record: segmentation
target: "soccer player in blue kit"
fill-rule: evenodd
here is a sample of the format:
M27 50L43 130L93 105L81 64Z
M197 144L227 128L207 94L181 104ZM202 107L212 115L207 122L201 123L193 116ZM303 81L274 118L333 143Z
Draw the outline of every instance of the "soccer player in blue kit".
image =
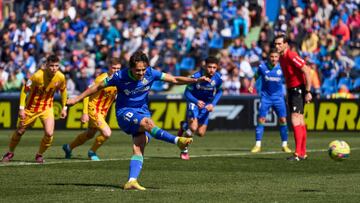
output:
M185 91L184 95L187 102L187 107L186 122L181 122L179 131L178 132L178 136L183 136L184 132L186 137L192 137L193 133L195 133L202 138L205 134L207 129L209 113L213 111L215 106L218 102L222 94L222 82L221 75L217 71L219 67L218 64L218 59L210 56L205 61L206 63L204 68L197 72L190 77L197 79L204 76L209 77L212 81L193 84L188 85ZM180 158L184 160L190 160L187 147L180 152Z
M291 153L291 150L288 146L288 131L286 118L287 114L286 106L284 97L283 84L283 74L280 66L278 62L280 56L276 49L271 49L268 62L264 62L259 65L257 73L257 77L261 78L262 85L261 90L261 95L259 110L258 121L256 129L256 143L250 152L256 153L261 151L261 141L263 136L264 130L265 117L271 107L274 109L279 118L280 130L280 134L282 142L282 151L289 153ZM248 91L252 91L251 87Z
M180 137L175 136L156 126L152 120L148 107L148 95L153 82L159 80L176 84L186 84L197 83L207 81L211 81L206 77L194 78L177 76L177 77L156 70L149 66L149 59L143 52L137 51L130 57L129 68L122 69L111 76L106 78L102 83L98 83L91 87L75 98L69 99L67 104L72 105L80 101L84 98L108 86L116 86L118 94L116 101L116 113L118 124L122 130L133 137L133 153L130 162L128 182L124 186L124 190L145 190L146 188L140 185L137 180L142 168L145 146L149 138L146 133L157 139L177 145L180 149L184 149L192 142L192 138Z

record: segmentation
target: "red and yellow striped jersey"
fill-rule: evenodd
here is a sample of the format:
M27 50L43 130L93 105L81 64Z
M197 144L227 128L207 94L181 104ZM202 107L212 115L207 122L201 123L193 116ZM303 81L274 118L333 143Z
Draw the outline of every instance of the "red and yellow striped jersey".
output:
M65 76L58 70L51 79L45 72L45 70L40 69L36 72L35 72L27 82L24 88L25 93L31 91L26 98L26 106L25 108L31 111L36 112L40 112L52 107L53 105L53 101L55 92L59 90L62 92L66 91L66 85Z
M108 111L116 97L117 93L117 88L112 86L109 86L97 92L89 97L89 110L94 111L95 114L99 113L103 115L106 115ZM108 73L104 73L100 75L95 79L94 83L99 83L103 82L104 79L108 77Z

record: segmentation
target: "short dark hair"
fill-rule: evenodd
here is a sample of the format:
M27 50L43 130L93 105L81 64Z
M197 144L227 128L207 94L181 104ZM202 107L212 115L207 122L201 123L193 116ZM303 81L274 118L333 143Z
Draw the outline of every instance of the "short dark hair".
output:
M147 67L149 64L149 60L145 53L144 53L141 51L137 51L130 57L129 66L130 64L130 68L134 68L138 62L142 62L146 63Z
M288 43L288 37L284 34L280 34L276 35L273 41L274 42L276 41L274 40L281 39L279 38L283 39L284 44L285 43Z
M60 61L59 57L54 54L53 54L49 56L48 56L46 60L46 64L55 63L61 62Z
M218 64L219 62L219 60L217 58L213 56L210 56L205 60L206 64L215 63L213 64Z
M275 53L279 54L278 50L275 48L271 48L269 52L269 54L274 53Z

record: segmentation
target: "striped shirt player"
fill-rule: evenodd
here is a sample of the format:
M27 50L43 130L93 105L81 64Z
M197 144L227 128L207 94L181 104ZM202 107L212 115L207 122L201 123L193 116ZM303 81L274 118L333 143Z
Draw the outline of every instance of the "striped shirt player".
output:
M14 155L14 151L26 129L34 123L37 118L40 118L43 124L44 130L44 135L39 148L38 152L35 157L36 162L40 163L44 162L42 155L51 145L53 140L54 122L53 101L55 92L59 91L61 95L62 110L59 118L65 118L67 114L66 100L67 96L65 76L59 71L59 58L53 54L47 58L45 69L40 69L33 74L21 90L20 97L19 118L17 130L12 135L9 146L9 150L3 157L2 161L7 162L11 160Z
M88 159L95 161L101 160L96 153L97 151L111 135L111 130L105 119L108 112L113 102L117 96L117 88L113 86L109 86L96 92L88 97L84 98L83 103L83 114L81 118L81 122L89 122L89 126L87 130L81 133L69 144L64 144L63 149L65 153L65 158L70 159L72 155L72 150L77 147L83 144L90 139L92 139L99 130L100 134L96 137L94 142L92 146L88 151ZM95 85L103 82L107 78L112 76L116 71L120 70L121 66L121 60L118 58L112 58L111 60L109 69L107 73L103 73L97 77L93 83L88 87L90 88Z
M307 158L306 149L306 144L307 132L305 123L304 118L304 106L306 102L310 102L312 98L311 91L311 78L310 67L308 67L303 59L299 57L297 53L291 50L288 46L287 39L285 35L277 35L274 40L274 44L276 48L280 54L279 62L284 74L287 88L288 104L289 110L291 113L291 120L294 133L296 149L295 150L294 156L288 158L288 160L294 161L298 161L303 160Z
M269 61L261 63L258 68L257 75L261 80L261 89L260 94L261 98L260 100L258 120L255 133L256 137L256 142L254 146L251 151L252 153L256 153L261 151L261 143L264 131L264 125L266 120L266 116L271 108L274 110L279 118L280 131L280 135L282 143L282 150L285 152L290 153L291 151L288 146L288 132L286 119L287 115L286 105L285 103L283 87L283 75L279 62L279 54L276 49L272 49L269 54Z

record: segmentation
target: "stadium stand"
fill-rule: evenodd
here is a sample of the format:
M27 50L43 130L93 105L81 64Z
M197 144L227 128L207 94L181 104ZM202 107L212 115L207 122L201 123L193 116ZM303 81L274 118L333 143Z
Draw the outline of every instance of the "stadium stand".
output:
M243 89L249 82L242 79L242 72L238 58L241 57L250 64L255 72L260 61L266 58L274 35L285 32L290 37L290 46L304 57L311 56L309 63L313 63L321 84L314 92L324 98L334 93L343 83L358 97L357 82L360 75L360 50L359 35L360 25L359 0L299 0L289 1L249 0L221 0L201 0L197 1L185 0L112 0L102 1L86 0L18 1L10 0L3 4L3 10L0 23L1 30L0 43L0 92L18 92L21 85L36 69L41 67L45 57L54 52L62 59L61 68L69 80L75 82L75 92L81 91L84 85L76 81L91 83L97 75L106 69L106 61L114 55L122 58L123 67L126 67L129 56L140 48L148 55L153 66L167 72L177 75L184 73L190 74L202 65L202 60L210 55L216 55L221 58L226 50L228 57L222 58L221 71L224 80L230 80L233 84L236 77ZM166 93L169 89L158 83L153 89L156 94ZM238 76L234 76L229 66L233 65L238 68ZM280 7L270 11L269 3ZM225 91L226 94L240 94L244 92Z

